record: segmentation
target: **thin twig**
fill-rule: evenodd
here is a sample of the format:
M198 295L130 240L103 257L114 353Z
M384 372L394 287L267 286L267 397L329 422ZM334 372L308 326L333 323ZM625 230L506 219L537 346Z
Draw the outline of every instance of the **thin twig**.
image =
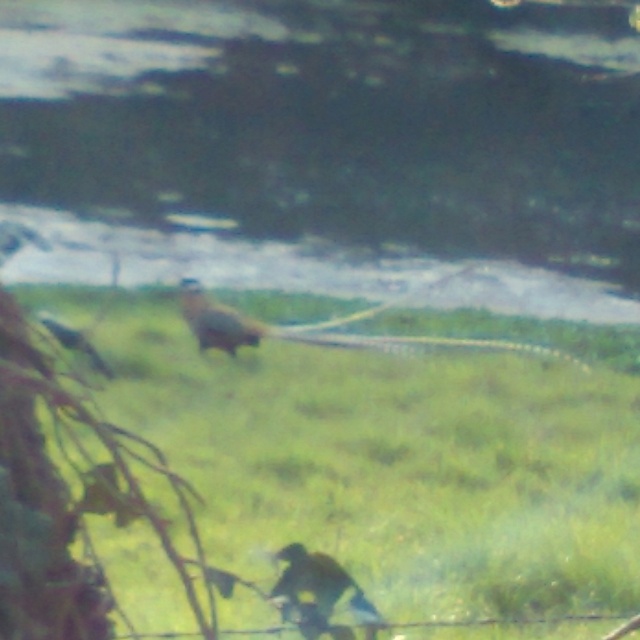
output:
M617 640L639 628L640 628L640 615L636 615L625 623L608 634L602 638L604 640Z
M114 607L127 629L131 638L135 640L140 640L143 636L137 632L132 622L124 610L120 605L114 593L107 575L103 572L102 577L106 591L114 603ZM81 526L81 531L83 539L84 549L85 555L89 557L93 566L102 568L99 558L89 532L85 526Z
M114 437L112 431L107 429L98 423L95 427L98 435L111 454L115 464L127 482L130 491L134 496L138 504L146 507L145 514L151 523L159 538L166 555L171 561L179 575L184 587L186 595L199 627L206 640L217 640L217 628L205 619L204 612L201 606L190 577L186 571L181 557L176 550L166 529L166 525L154 510L149 507L143 491L123 458L120 445ZM216 615L212 615L213 623Z
M128 446L120 442L120 446L132 457L156 472L164 475L172 481L178 484L184 488L198 501L203 505L206 501L188 481L169 469L168 462L161 450L148 440L140 436L109 423L103 422L102 426L125 438L129 439L141 445L151 451L157 457L160 464L157 465L147 460Z
M112 259L111 280L109 293L102 302L99 309L95 314L90 324L83 331L84 335L90 338L94 335L96 330L106 317L112 305L112 302L119 288L119 277L121 269L121 263L119 254L115 252L111 252Z

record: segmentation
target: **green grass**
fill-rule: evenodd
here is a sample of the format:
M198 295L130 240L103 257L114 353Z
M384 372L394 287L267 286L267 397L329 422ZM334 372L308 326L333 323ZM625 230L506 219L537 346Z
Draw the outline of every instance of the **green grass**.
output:
M640 490L639 378L633 376L640 351L640 332L633 328L601 328L580 324L497 317L481 312L442 313L398 310L350 331L515 339L560 348L594 364L590 375L568 362L511 354L437 351L422 358L406 359L372 353L310 348L268 341L258 350L245 349L236 362L217 352L200 357L170 293L154 289L112 294L94 289L23 287L15 292L27 309L49 308L78 325L90 325L96 313L105 312L93 335L96 344L118 373L118 379L93 394L107 419L153 441L166 452L173 466L207 498L206 505L197 507L198 522L212 563L269 588L276 578L267 554L294 540L338 556L389 619L399 622L438 619L552 617L582 613L634 613L640 606L640 559L636 551ZM140 521L120 531L104 516L87 516L120 601L143 633L194 629L172 574L147 526ZM367 304L303 296L221 293L224 299L270 322L311 322L361 309ZM561 634L572 639L593 638L616 623L551 626L398 630L411 638L530 638ZM268 627L279 622L271 609L241 588L231 601L219 601L221 628ZM170 519L177 514L160 483L150 479L147 491ZM171 529L179 543L188 545L185 524L177 520ZM73 366L85 365L66 356Z

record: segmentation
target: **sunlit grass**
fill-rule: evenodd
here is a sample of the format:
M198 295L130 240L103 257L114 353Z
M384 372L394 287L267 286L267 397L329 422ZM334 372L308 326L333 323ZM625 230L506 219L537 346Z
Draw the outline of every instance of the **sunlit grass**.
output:
M295 540L336 555L355 576L384 614L395 622L438 619L551 617L581 613L633 613L640 602L636 523L640 506L639 378L611 370L615 366L631 371L640 351L638 330L498 318L478 312L443 314L400 311L366 325L366 331L518 339L565 349L595 365L590 375L568 362L519 355L438 351L421 358L406 359L372 353L319 349L267 341L259 350L244 349L235 362L220 352L200 356L171 296L162 291L108 292L59 288L22 288L18 293L27 308L49 307L76 325L87 326L101 309L106 312L92 336L119 376L113 383L101 383L95 399L109 420L153 441L166 452L171 463L207 500L195 510L211 562L269 588L276 576L266 553ZM142 631L194 630L175 580L147 526L140 522L120 531L104 516L88 516L107 570L123 605ZM236 298L229 292L227 299L272 322L312 322L365 307L364 303L258 294ZM266 627L278 623L277 615L251 593L238 588L237 598L219 603L222 628ZM550 627L402 630L409 637L484 638L548 637ZM565 624L561 635L574 639L593 637L608 626ZM154 503L164 506L165 495L153 480L147 490ZM177 520L171 528L178 541L186 543L186 527ZM167 504L167 518L177 516Z

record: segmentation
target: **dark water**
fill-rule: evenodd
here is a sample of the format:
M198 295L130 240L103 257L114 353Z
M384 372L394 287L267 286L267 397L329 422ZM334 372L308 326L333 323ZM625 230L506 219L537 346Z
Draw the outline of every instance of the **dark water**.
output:
M337 2L324 11L315 3L262 2L208 5L176 2L180 20L147 2L143 16L104 4L106 23L86 21L78 10L57 14L51 2L47 12L0 14L0 22L27 39L38 37L46 62L28 85L0 101L0 200L67 209L87 217L161 225L164 214L179 211L231 216L247 237L291 239L312 233L343 243L378 247L390 242L406 244L435 256L511 258L603 276L636 288L640 230L637 161L640 146L638 56L624 8L592 9L530 7L510 12L497 10L488 3L435 2ZM137 62L152 55L145 47L173 47L198 62ZM575 37L587 38L561 54L547 55L553 36L568 44ZM602 42L632 42L624 56L603 50ZM45 39L62 27L66 49ZM576 54L594 47L593 64L585 65ZM110 68L124 59L133 69L119 75ZM204 7L221 7L221 13L198 16ZM243 28L228 28L241 12ZM51 91L38 96L38 82ZM96 39L102 42L99 55L93 52Z

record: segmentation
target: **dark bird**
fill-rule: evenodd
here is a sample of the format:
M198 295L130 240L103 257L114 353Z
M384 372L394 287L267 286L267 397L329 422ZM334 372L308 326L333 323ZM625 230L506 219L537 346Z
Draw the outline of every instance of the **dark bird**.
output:
M276 559L289 563L270 592L270 598L277 601L283 600L294 607L299 606L305 594L311 595L319 613L328 620L332 614L336 604L347 591L351 589L356 592L350 602L351 610L366 610L368 617L358 621L370 625L375 617L376 624L383 624L383 619L374 606L366 597L362 589L342 566L330 555L320 552L309 553L303 544L297 542L286 546L276 553Z
M40 321L57 340L64 347L84 354L87 356L92 368L109 379L113 379L115 376L112 370L106 363L82 331L78 330L67 325L54 318L46 312L42 312L37 315Z

